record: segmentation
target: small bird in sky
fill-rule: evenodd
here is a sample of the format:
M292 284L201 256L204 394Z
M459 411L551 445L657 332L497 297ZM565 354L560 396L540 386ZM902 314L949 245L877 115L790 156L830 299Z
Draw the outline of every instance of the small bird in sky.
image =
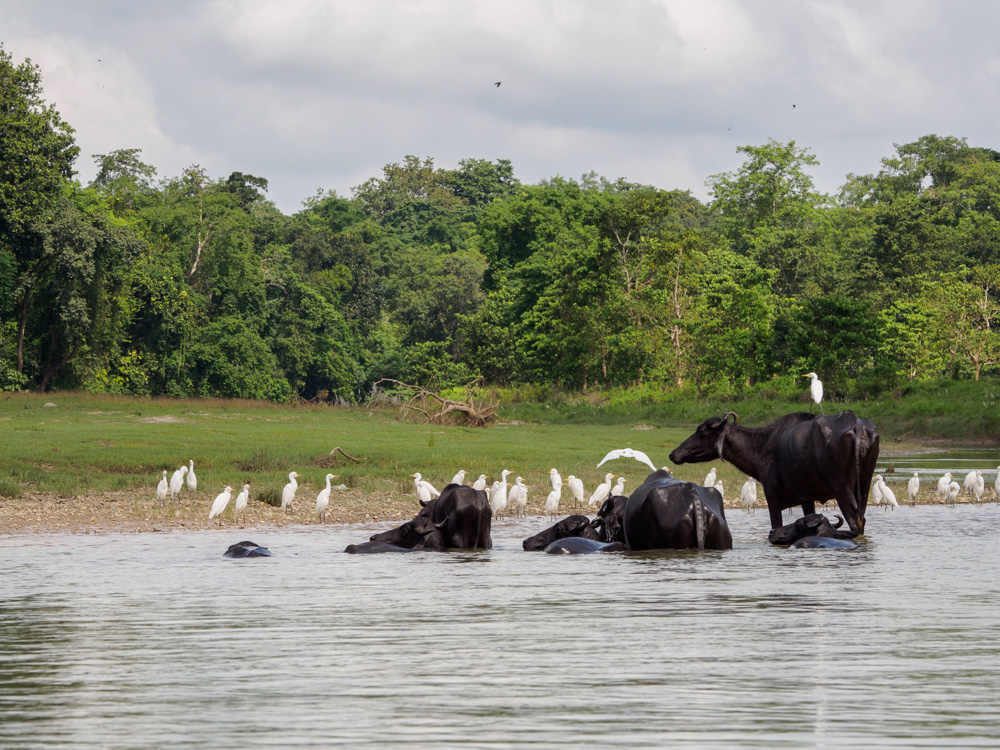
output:
M796 108L796 104L794 104L792 105L793 109Z
M727 132L731 131L732 127L731 125L728 129L727 127Z
M495 87L497 87L499 88L501 84L501 81L498 81L494 83Z

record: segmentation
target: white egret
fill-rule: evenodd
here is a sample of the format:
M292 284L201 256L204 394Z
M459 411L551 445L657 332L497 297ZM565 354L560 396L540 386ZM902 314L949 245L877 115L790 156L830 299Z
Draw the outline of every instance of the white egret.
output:
M242 490L236 497L234 509L234 517L238 523L240 516L242 513L245 523L246 506L247 508L250 486L249 484L245 484Z
M504 469L501 473L501 480L495 483L490 497L491 510L494 517L498 517L502 515L508 501L507 485L506 478L511 471Z
M582 480L570 474L567 479L567 483L574 501L574 505L581 505L584 501L585 490Z
M741 489L740 497L745 506L748 513L755 511L755 507L757 496L757 488L755 479L750 476L744 484Z
M515 481L508 494L508 502L514 505L515 515L521 516L526 515L525 510L527 502L527 492L528 486L524 485L522 477L518 476Z
M624 486L627 481L624 477L619 476L617 481L614 487L611 492L611 496L624 496L625 488Z
M162 502L167 497L169 485L166 476L168 471L163 470L161 479L156 488L156 496L157 500Z
M872 500L872 505L881 506L884 501L879 483L880 475L875 475L872 480L871 492Z
M221 515L230 502L232 489L230 486L226 486L224 490L214 500L209 516L209 520L219 517L219 523L221 526Z
M288 474L289 482L283 487L281 497L281 508L287 512L291 512L298 485L296 480L299 475L294 470Z
M612 480L616 477L611 473L607 473L604 482L597 487L591 496L588 503L588 507L595 506L600 507L610 495L612 484Z
M480 491L484 491L486 488L486 477L484 474L480 474L479 478L475 481L473 485L473 489Z
M562 478L557 469L551 468L549 474L550 487L554 490L558 489L562 487L563 482Z
M176 498L180 494L183 484L184 477L188 471L188 466L182 466L172 474L169 484L169 493L171 498Z
M982 503L982 500L985 489L985 480L981 471L977 471L973 491L976 503Z
M714 487L717 480L717 475L716 468L712 467L710 471L706 476L703 483L703 486L708 487Z
M186 484L189 491L194 492L197 490L197 478L195 474L193 460L189 460L189 468L186 477Z
M918 472L914 472L912 478L908 481L907 486L908 500L912 506L916 504L916 498L919 491L920 483Z
M953 481L949 483L947 490L947 502L954 506L956 498L960 495L961 488L957 482Z
M315 511L320 523L326 523L326 511L329 504L331 489L331 480L337 476L328 473L325 479L326 481L324 489L318 493L316 501Z
M714 486L714 488L718 491L720 495L724 497L724 490L723 485L721 481L717 481Z
M972 497L976 480L977 471L970 471L966 476L963 483L964 490L967 496Z
M440 493L435 487L422 478L421 474L418 472L411 475L414 480L414 485L416 493L421 505L425 505L430 502L432 498L439 497Z
M462 485L464 481L467 471L463 469L456 473L452 479L451 483Z
M949 490L949 483L952 478L952 474L948 471L937 481L937 493L938 501L943 503L946 501Z
M823 413L822 403L823 397L823 385L815 372L811 372L801 376L811 378L810 391L811 401L821 407L821 413ZM812 408L810 407L810 413Z
M644 452L628 448L610 451L597 466L598 468L607 461L622 458L632 458L648 465L655 473L658 469Z
M898 507L898 503L892 490L887 485L881 475L875 475L876 485L882 498L883 505L885 510L890 509L894 509Z
M561 485L552 490L547 496L545 504L545 511L548 516L555 517L558 509L561 498Z

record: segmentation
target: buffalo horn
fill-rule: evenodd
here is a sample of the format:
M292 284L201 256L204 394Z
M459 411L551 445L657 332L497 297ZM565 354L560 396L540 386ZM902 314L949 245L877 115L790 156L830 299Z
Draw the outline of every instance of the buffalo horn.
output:
M733 418L733 425L738 424L738 414L735 412L725 412L723 419L725 423L731 415Z
M838 519L836 523L834 524L834 528L840 528L840 526L844 524L844 519L839 514L834 516L836 517L834 518Z

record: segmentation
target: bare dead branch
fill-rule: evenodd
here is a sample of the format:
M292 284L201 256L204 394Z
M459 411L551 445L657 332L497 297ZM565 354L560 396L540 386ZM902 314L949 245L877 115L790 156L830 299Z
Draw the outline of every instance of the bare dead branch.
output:
M456 418L469 426L484 427L496 421L498 417L496 410L499 405L499 399L479 395L472 389L483 384L482 378L478 378L465 386L466 398L462 400L446 398L426 388L385 377L374 384L375 388L384 383L390 383L408 396L407 400L398 404L406 414L420 414L424 420L430 423L442 423L451 422Z

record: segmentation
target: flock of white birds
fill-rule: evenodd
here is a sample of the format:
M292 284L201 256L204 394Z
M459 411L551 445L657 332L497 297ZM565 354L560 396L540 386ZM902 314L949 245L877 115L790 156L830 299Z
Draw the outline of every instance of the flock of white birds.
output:
M179 467L167 480L167 470L163 470L161 479L156 488L156 499L162 502L168 498L175 499L179 497L184 486L192 493L197 490L198 484L194 468L194 461L190 460L189 465ZM321 523L326 523L326 512L329 506L332 488L331 481L338 476L327 473L325 480L325 487L316 495L315 514ZM288 474L288 482L283 488L281 494L281 509L287 512L291 512L298 486L297 480L300 475L293 471ZM221 525L221 516L228 506L232 495L232 487L227 485L214 499L208 516L209 520L218 518ZM234 519L238 524L241 518L245 522L251 484L244 484L242 490L238 493L234 506Z
M982 470L974 470L967 473L963 485L959 485L950 471L945 473L936 481L936 498L938 503L955 505L957 499L964 491L968 499L978 504L983 503L986 489L986 480ZM900 505L893 492L887 485L882 475L876 475L873 479L871 503L877 506L882 506L884 510L894 509ZM907 501L914 506L920 489L920 473L915 471L906 484L907 492ZM1000 466L997 466L994 484L994 500L1000 500Z
M511 471L504 469L488 489L486 475L481 473L471 486L487 493L493 517L525 516L530 486L518 475L511 484L507 481ZM609 472L587 499L583 480L570 474L566 481L574 507L599 508L609 497L626 495L626 478ZM197 490L198 484L193 461L186 466L182 465L167 480L167 469L163 471L155 492L158 501L178 498L185 486L192 493ZM881 474L872 479L871 503L886 510L898 508L899 502ZM562 498L563 479L557 468L551 468L548 479L550 488L543 507L547 516L556 517ZM954 505L963 489L948 471L937 480L936 489L938 502ZM972 470L964 478L964 492L974 503L982 503L986 485L983 470ZM338 476L328 473L325 478L325 486L316 496L315 513L320 523L325 523L332 487L330 482ZM415 493L421 504L426 504L441 493L418 472L412 475ZM290 513L297 492L299 473L291 471L281 493L281 509ZM755 511L757 498L757 481L749 476L740 490L740 501L748 513ZM657 469L645 453L632 449L620 449L609 452L597 467L613 459L632 458ZM232 486L226 486L213 502L209 514L209 520L220 518L231 500ZM234 516L235 522L245 521L250 485L245 483L235 502ZM915 471L907 483L907 501L914 506L920 487L919 473ZM704 487L713 487L724 497L723 483L717 480L717 470L713 466L703 481ZM464 485L467 471L462 469L452 477L451 483ZM994 488L995 499L1000 500L1000 466L997 466Z
M487 476L482 474L471 484L471 488L487 493L493 516L499 518L512 515L525 516L529 491L533 486L524 483L523 477L517 475L512 483L507 481L512 471L505 469L500 472L500 478L487 487ZM573 475L567 476L566 483L575 506L600 507L608 497L625 494L626 479L607 472L604 482L598 485L587 501L583 481ZM557 468L551 468L548 479L551 490L546 496L545 511L548 516L556 516L562 497L563 479ZM416 495L423 505L440 495L439 491L418 472L412 475ZM452 477L451 483L464 485L467 470L461 470ZM616 478L618 483L611 486Z

